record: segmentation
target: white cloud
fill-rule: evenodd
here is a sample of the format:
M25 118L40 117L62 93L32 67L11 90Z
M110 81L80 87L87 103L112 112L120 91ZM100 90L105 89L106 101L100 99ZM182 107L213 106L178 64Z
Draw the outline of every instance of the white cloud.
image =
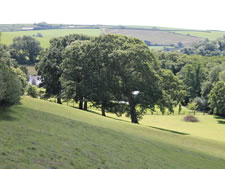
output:
M0 10L0 23L31 23L45 21L49 23L61 23L84 24L105 24L128 25L139 25L162 26L183 28L202 29L214 29L225 30L225 24L223 21L225 15L224 4L223 0L205 1L207 0L128 0L86 0L10 0L4 0L0 2L1 9Z

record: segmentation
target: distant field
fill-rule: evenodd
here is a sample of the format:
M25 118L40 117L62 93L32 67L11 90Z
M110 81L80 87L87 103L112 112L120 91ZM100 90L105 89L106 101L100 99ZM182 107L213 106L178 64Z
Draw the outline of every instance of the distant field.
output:
M182 28L175 28L167 27L153 26L147 26L133 25L126 25L123 27L128 28L132 28L136 29L134 28L143 29L153 29L157 28L159 30L185 30ZM184 29L187 30L189 29Z
M41 46L45 48L49 46L49 41L51 38L64 36L67 35L76 33L79 34L83 34L91 36L96 36L100 35L101 31L100 29L57 29L55 30L43 30L27 31L9 32L2 32L1 43L9 45L10 44L12 44L13 40L15 37L27 35L30 36L37 35L35 34L40 33L44 36L42 38L36 37L35 37L39 42L40 40Z
M185 35L178 34L173 32L163 31L142 30L129 29L107 29L106 32L109 33L120 34L134 37L138 38L142 40L147 40L151 42L151 43L165 45L176 44L179 42L181 42L185 45L183 46L188 46L200 40L200 38L196 37L189 37Z
M169 169L224 169L225 163L225 146L224 141L218 141L194 136L190 132L182 133L166 130L162 130L158 128L152 128L156 123L164 127L176 123L177 128L187 128L189 131L194 130L201 132L197 127L201 128L209 122L209 127L219 126L215 129L220 131L224 136L224 125L215 123L210 119L202 117L200 124L193 124L181 121L181 117L172 119L174 116L162 116L158 115L161 119L151 116L147 117L149 121L139 125L130 123L125 120L112 117L101 117L98 113L83 111L63 105L60 105L37 99L34 99L24 96L20 104L4 110L0 110L0 168L31 168L72 169L76 168L82 169L91 168L95 169L99 168L104 169L118 168L119 169Z
M207 31L209 32L205 31L206 32L202 31L197 32L199 31L172 31L179 34L188 35L189 33L189 35L198 37L203 38L208 38L210 40L215 40L225 35L225 32L213 31Z

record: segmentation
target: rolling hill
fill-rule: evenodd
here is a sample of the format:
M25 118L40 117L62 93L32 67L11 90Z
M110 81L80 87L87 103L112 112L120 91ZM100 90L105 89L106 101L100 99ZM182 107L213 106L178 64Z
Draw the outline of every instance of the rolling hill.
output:
M83 34L91 36L96 36L100 35L101 31L100 29L53 29L51 30L38 30L24 31L6 32L2 32L1 40L0 42L4 44L8 45L12 44L14 38L16 37L20 37L25 35L28 36L32 36L40 42L42 47L45 48L49 47L49 40L55 37L59 37L64 36L71 34ZM37 33L40 33L44 36L42 37L35 37Z
M13 38L26 35L35 37L40 42L42 47L47 48L49 45L49 41L51 38L63 36L75 33L79 34L83 34L93 36L98 36L103 33L107 33L120 34L134 37L138 38L142 40L146 40L152 43L151 48L158 49L163 49L164 46L168 48L168 49L173 48L180 42L185 46L189 46L197 42L202 39L207 38L210 40L214 40L221 37L225 35L225 31L205 30L194 30L173 28L150 26L145 26L129 25L125 26L107 25L65 25L61 24L57 25L53 25L47 24L49 28L43 27L43 31L41 26L39 30L22 30L25 28L36 28L38 25L28 24L16 24L12 25L0 25L0 31L2 31L0 39L0 43L8 45L12 43ZM39 32L44 37L38 37L36 36Z
M199 37L195 37L183 35L168 31L151 30L147 30L129 29L108 29L107 28L106 33L121 34L138 38L144 41L144 40L148 40L149 41L153 44L158 44L168 46L172 44L177 44L180 42L182 42L184 46L189 46L199 41L200 39Z

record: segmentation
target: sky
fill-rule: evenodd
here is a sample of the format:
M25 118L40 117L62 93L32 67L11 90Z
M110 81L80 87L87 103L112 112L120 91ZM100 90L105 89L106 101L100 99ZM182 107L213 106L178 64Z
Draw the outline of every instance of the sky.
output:
M225 30L225 12L224 8L225 4L224 0L149 0L77 0L0 0L0 24L32 23L45 22L53 24L53 23L66 24L92 24L115 25L134 25L157 26L179 28L210 30Z

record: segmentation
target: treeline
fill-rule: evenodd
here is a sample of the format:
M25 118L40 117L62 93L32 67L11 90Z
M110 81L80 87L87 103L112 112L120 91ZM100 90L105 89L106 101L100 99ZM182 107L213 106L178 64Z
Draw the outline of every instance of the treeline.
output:
M221 115L225 115L225 56L219 56L209 57L197 55L188 55L176 52L167 52L169 53L162 52L158 52L154 54L157 55L163 69L170 69L173 73L175 75L181 79L184 83L187 94L183 102L184 105L194 105L194 109L206 112L213 113Z
M211 41L207 39L202 40L190 47L185 48L180 51L182 52L189 55L193 55L210 56L225 56L225 36L222 36L224 37L218 39L214 41Z
M131 118L131 122L136 123L143 116L147 109L154 109L157 104L161 111L164 112L166 108L173 112L173 107L177 105L184 99L185 93L183 89L183 83L169 70L161 69L156 58L142 41L134 38L124 36L107 34L94 38L82 35L70 35L65 37L52 39L49 48L41 52L40 61L36 66L38 73L43 79L42 85L46 90L45 97L57 97L58 103L61 103L61 99L78 101L81 108L87 109L87 102L91 102L96 107L100 108L104 117L106 111L116 113L118 116L124 113Z
M21 94L22 95L23 95L25 88L27 84L27 77L25 73L21 70L27 70L23 67L20 69L16 63L16 62L12 60L9 53L9 49L8 47L4 45L0 45L0 107L5 106L11 105L19 102Z

